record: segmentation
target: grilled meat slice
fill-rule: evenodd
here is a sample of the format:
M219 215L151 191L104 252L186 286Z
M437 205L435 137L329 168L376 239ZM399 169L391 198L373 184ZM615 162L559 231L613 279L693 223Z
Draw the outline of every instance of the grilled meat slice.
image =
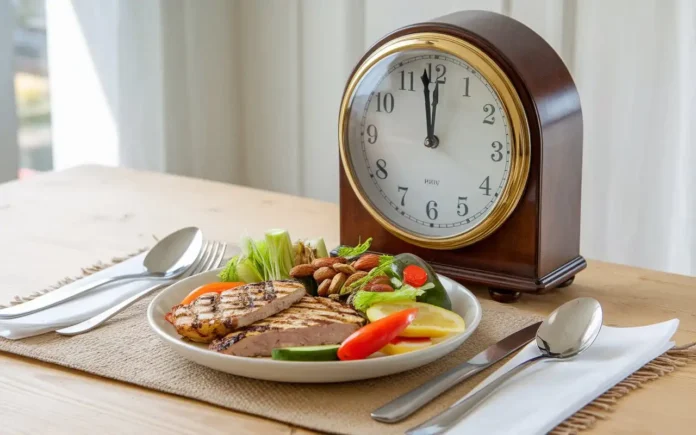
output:
M225 336L238 328L246 326L286 309L299 300L305 295L305 289L302 283L292 280L282 280L249 284L228 290L219 294L215 293L204 294L190 304L175 306L172 310L172 322L179 334L192 340L198 342L208 343L217 338Z
M320 345L327 344L338 344L365 323L364 319L353 309L339 302L320 297L305 296L300 301L284 311L231 333L223 338L215 340L209 345L209 349L226 354L251 357L264 356L270 356L273 348Z

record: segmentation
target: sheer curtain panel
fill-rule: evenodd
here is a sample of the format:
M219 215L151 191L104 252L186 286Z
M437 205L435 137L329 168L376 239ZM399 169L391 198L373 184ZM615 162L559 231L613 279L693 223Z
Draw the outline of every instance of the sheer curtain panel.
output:
M582 219L582 252L586 257L688 274L696 274L696 215L694 130L696 107L696 2L683 0L431 0L427 2L412 0L217 0L197 1L175 0L53 0L48 3L49 52L52 77L56 167L92 162L128 166L237 183L331 201L338 200L337 112L345 80L357 60L374 41L397 27L463 9L486 9L510 15L536 30L558 51L571 70L579 88L584 111L585 128Z

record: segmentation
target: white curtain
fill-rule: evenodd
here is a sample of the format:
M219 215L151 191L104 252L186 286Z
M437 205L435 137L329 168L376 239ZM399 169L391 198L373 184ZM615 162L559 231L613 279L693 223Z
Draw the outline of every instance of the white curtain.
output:
M17 127L17 121L15 112L13 79L14 75L13 29L14 25L14 17L9 0L0 0L0 183L17 178L18 167Z
M488 9L513 16L538 32L558 51L572 71L580 91L585 120L582 228L582 252L586 257L696 275L696 215L694 129L696 98L696 3L689 0L443 0L256 0L53 0L48 3L49 56L53 97L56 167L92 162L171 172L336 201L338 158L336 140L337 110L346 77L366 47L396 27L464 9Z

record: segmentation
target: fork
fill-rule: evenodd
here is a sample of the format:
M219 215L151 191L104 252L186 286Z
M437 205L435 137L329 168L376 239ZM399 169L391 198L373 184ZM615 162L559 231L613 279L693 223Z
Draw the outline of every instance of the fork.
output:
M88 332L100 326L114 316L127 308L136 302L155 291L172 284L178 280L174 279L162 284L149 288L94 316L78 324L55 331L59 334L66 336L73 336ZM227 244L222 242L212 241L214 242L205 242L204 246L193 264L183 273L179 279L185 278L217 268L222 264L227 246Z

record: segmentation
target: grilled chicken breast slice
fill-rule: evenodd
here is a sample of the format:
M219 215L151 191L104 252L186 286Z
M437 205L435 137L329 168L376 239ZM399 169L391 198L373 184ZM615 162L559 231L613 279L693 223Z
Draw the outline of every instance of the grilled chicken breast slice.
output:
M301 299L306 293L302 283L292 280L281 280L249 284L231 289L218 294L212 293L202 295L192 303L173 307L172 312L172 322L179 334L197 342L208 343L217 338L223 337L238 328L246 326L282 311Z
M304 296L300 301L284 311L229 334L223 338L215 340L209 345L209 349L226 354L249 357L270 356L272 349L284 347L321 345L328 344L339 344L365 323L364 319L353 309L341 303L325 298L308 296Z

